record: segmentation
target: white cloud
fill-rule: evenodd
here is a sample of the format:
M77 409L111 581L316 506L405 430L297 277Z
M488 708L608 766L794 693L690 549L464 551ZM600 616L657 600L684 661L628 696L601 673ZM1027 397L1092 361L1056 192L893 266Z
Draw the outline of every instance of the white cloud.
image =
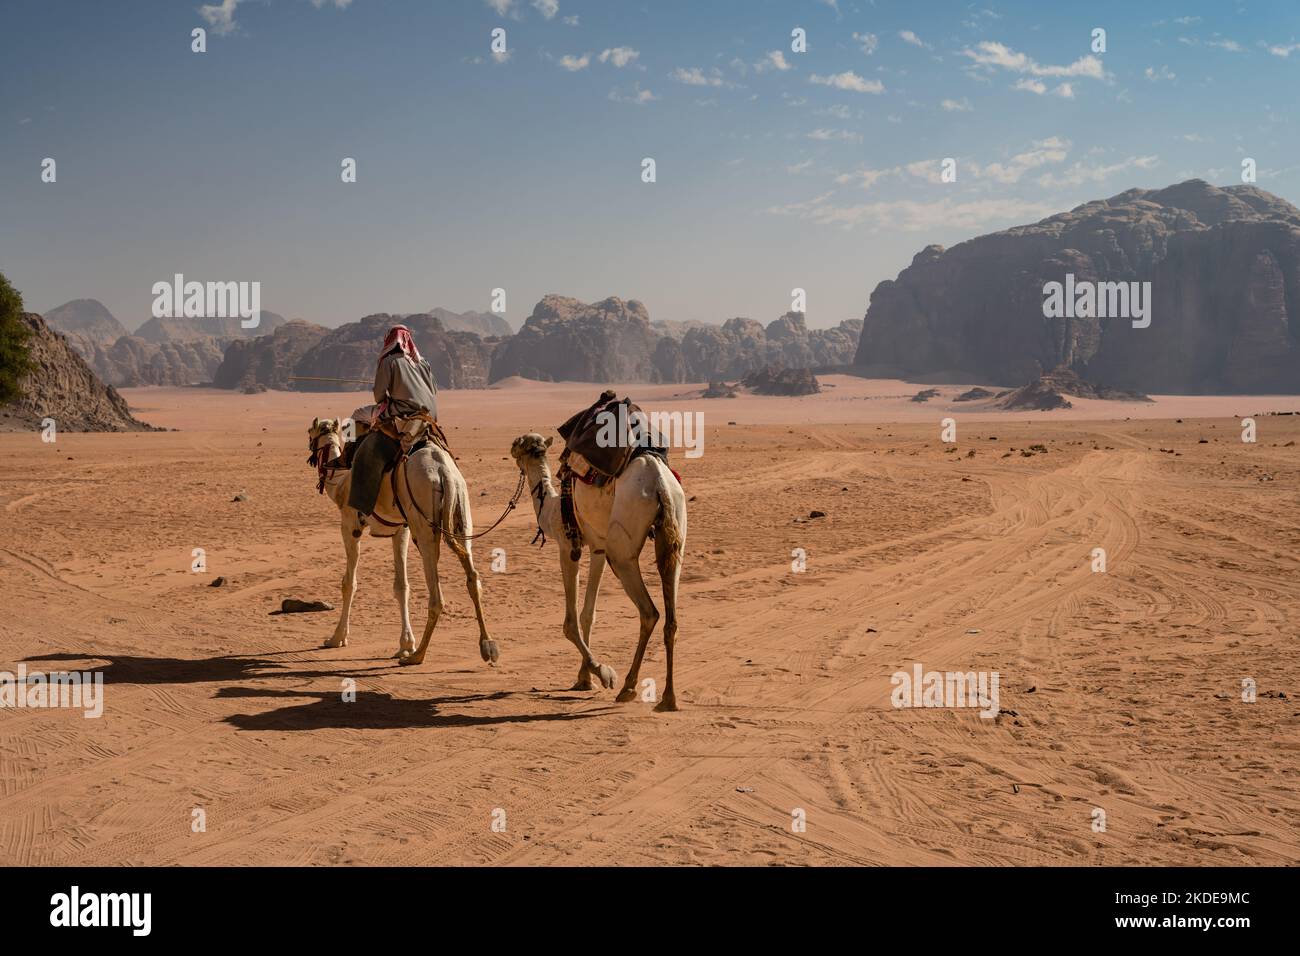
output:
M879 80L867 80L851 71L846 71L841 73L823 76L814 74L810 77L810 82L820 85L830 86L838 89L857 92L878 94L884 91L884 85Z
M807 138L818 141L839 141L862 142L862 135L848 130L838 129L818 128L807 134Z
M960 100L945 99L941 101L941 107L944 111L953 112L964 112L973 111L973 107L967 99L964 97Z
M1144 70L1144 74L1147 79L1153 82L1164 81L1171 81L1176 79L1176 74L1170 70L1167 65L1161 65L1158 69L1153 67L1148 67Z
M311 0L312 4L315 8L319 9L327 4L331 4L338 9L345 9L351 4L352 0Z
M227 35L236 29L237 25L234 19L236 9L241 0L223 0L218 4L209 4L201 6L198 11L200 15L208 24L213 33L219 36Z
M786 59L783 52L779 50L769 51L763 59L754 65L755 71L761 73L773 69L783 72L792 69L792 66Z
M838 226L845 230L864 225L874 230L894 230L910 232L980 232L1043 218L1056 210L1044 204L1011 199L996 199L957 201L947 198L930 202L907 200L878 202L840 206L830 202L830 194L824 194L808 201L769 208L767 212L777 215L791 215L820 224Z
M515 6L516 0L484 0L485 4L499 16L519 19L520 15Z
M1271 45L1267 47L1269 54L1283 58L1288 58L1291 53L1300 51L1300 43L1292 43L1288 44L1281 44Z
M1151 169L1159 163L1158 156L1150 156L1130 157L1119 162L1107 165L1089 165L1081 162L1073 164L1059 176L1048 173L1039 177L1038 182L1043 187L1070 186L1077 186L1090 182L1100 182L1117 173L1133 169Z
M576 57L572 55L565 55L558 61L560 66L567 71L574 72L586 69L590 62L590 54L585 53L580 57Z
M1044 165L1063 162L1068 154L1071 143L1058 137L1050 138L1033 142L1031 149L1015 155L1005 162L995 162L982 167L972 164L965 166L977 178L991 179L1004 184L1012 184L1017 182L1029 171Z
M1050 92L1048 86L1039 80L1022 77L1013 84L1014 89L1030 92L1039 95L1046 95ZM1058 85L1050 90L1051 95L1069 99L1074 98L1073 84L1067 82Z
M1245 52L1245 48L1238 42L1230 39L1224 39L1220 40L1214 40L1206 41L1207 46L1219 48L1232 52Z
M629 47L616 47L603 50L598 58L601 63L611 62L615 67L622 68L635 61L639 56L639 51Z
M813 164L814 160L810 158L801 162L786 166L786 171L792 175L798 175L810 168Z
M562 17L562 22L566 25L576 27L580 25L580 18L576 15Z
M852 34L852 39L858 42L864 54L869 55L873 54L877 48L879 43L878 38L875 34L867 33L860 34L856 32Z
M555 17L559 11L559 4L558 0L532 0L532 6L540 12L544 19L549 20Z
M507 48L506 50L498 52L493 52L490 54L493 61L499 64L508 62L513 57L513 49Z
M1002 43L991 41L981 41L975 50L967 49L962 51L962 55L969 57L978 65L991 69L998 68L1037 77L1077 77L1104 80L1106 75L1100 59L1091 55L1081 57L1072 63L1064 66L1040 64L1025 54L1016 52Z
M670 74L671 78L688 85L719 87L732 85L723 79L721 71L716 68L706 74L701 68L692 67L690 68L677 68Z
M911 30L903 30L899 32L899 37L908 44L923 48L927 48L930 46L923 41Z
M612 89L607 97L611 100L617 102L631 103L641 105L654 101L658 99L649 89L641 89L637 83L632 92L625 94L617 89Z

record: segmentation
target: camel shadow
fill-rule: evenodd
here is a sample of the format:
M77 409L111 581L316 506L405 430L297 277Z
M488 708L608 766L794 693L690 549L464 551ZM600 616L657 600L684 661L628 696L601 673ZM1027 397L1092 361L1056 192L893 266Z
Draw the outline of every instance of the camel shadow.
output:
M23 663L82 662L73 669L101 672L105 683L161 684L226 683L272 678L310 678L326 676L364 675L373 670L389 670L394 664L385 664L369 669L347 668L338 670L296 669L270 659L282 653L300 653L295 650L258 656L226 655L209 658L188 659L123 655L56 653L30 656L22 659ZM108 661L106 665L89 662Z
M309 702L280 708L259 714L233 714L222 720L241 730L307 731L325 729L381 729L491 726L504 724L575 720L604 715L604 710L584 713L541 713L483 716L438 713L440 707L462 703L500 701L516 696L510 692L452 695L428 699L400 699L384 693L358 690L355 701L345 701L340 691L322 692L282 690L265 690L226 686L214 696L221 698L237 698L266 697L285 700L305 699Z

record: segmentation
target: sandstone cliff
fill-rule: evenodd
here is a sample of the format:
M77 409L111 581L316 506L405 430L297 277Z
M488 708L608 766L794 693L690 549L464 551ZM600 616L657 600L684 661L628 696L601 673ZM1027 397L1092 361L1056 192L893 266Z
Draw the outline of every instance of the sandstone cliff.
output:
M0 430L39 429L44 419L52 418L58 431L112 431L149 430L150 426L135 419L131 414L125 401L112 386L107 386L98 378L65 337L51 329L37 313L23 313L22 320L30 331L29 346L31 368L20 384L21 397L0 408Z
M491 381L517 375L535 380L616 383L654 382L660 380L652 360L659 338L650 325L648 313L643 303L611 297L591 305L560 295L545 295L516 335L504 340L491 361Z
M1215 187L1197 179L1158 190L1134 189L1028 225L972 239L948 249L928 245L896 279L880 283L872 294L854 364L881 372L917 374L956 372L1006 384L1022 384L1063 365L1090 380L1148 392L1197 392L1300 391L1300 326L1289 313L1300 303L1300 209L1252 186ZM1063 280L1068 272L1078 281L1151 282L1151 327L1135 330L1129 318L1043 317L1044 283Z
M236 339L227 346L224 356L212 377L213 385L222 388L252 388L258 386L274 389L288 390L296 387L290 378L302 357L331 332L327 328L300 320L294 320L278 327L270 334L251 339Z
M71 346L86 360L91 361L96 346L107 347L129 333L102 303L94 299L77 299L45 312L43 319L50 328L64 335Z

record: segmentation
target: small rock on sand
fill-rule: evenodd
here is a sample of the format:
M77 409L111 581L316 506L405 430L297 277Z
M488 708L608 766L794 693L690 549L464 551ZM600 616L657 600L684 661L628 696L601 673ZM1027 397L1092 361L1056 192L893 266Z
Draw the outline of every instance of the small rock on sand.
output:
M313 601L309 602L295 599L283 599L281 605L280 610L271 612L273 614L284 614L326 611L333 610L333 605L323 601Z

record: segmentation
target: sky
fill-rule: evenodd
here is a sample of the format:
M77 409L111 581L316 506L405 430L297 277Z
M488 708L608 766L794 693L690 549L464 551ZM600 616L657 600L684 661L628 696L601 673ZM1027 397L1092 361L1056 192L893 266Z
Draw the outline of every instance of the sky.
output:
M0 13L0 269L38 312L75 298L98 298L131 330L150 317L153 284L181 272L188 281L259 281L264 309L332 326L378 312L489 310L494 289L505 289L506 318L517 328L544 294L641 299L654 319L720 322L737 315L769 322L792 308L792 289L805 289L808 325L825 328L864 314L876 283L896 276L926 244L949 245L1137 187L1157 188L1197 176L1219 185L1240 184L1243 158L1255 160L1259 187L1300 203L1300 142L1293 108L1300 90L1300 2L866 2L862 0L369 0L6 0ZM191 51L193 29L206 29L206 53ZM341 182L344 159L356 160L356 182ZM44 159L55 159L56 182L42 182ZM943 159L955 159L956 181L942 180ZM492 52L495 29L504 30L505 53ZM655 182L643 182L644 159L654 159Z

